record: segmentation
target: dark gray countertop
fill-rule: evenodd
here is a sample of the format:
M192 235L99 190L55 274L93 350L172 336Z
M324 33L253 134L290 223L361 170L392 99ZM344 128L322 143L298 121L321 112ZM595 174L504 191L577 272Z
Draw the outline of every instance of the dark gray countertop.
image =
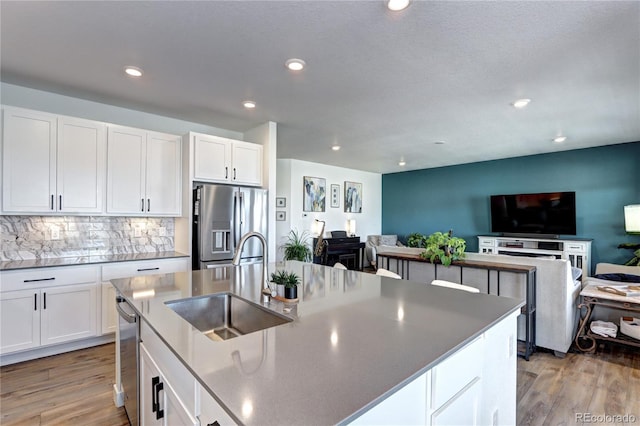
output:
M69 257L16 260L4 261L0 262L0 271L4 271L24 269L37 268L66 266L107 263L115 262L134 261L159 259L185 257L189 255L173 251L168 252L156 252L106 255Z
M190 272L112 280L116 287L208 391L213 394L240 423L266 425L305 425L346 423L356 418L428 370L523 305L523 301L483 294L476 294L413 282L298 262L287 262L276 267L294 272L303 279L299 291L300 302L288 313L283 311L284 304L274 300L263 302L260 293L260 264ZM211 341L164 304L168 301L226 291L231 292L293 318L293 322L224 341ZM254 409L243 413L242 407L249 401Z

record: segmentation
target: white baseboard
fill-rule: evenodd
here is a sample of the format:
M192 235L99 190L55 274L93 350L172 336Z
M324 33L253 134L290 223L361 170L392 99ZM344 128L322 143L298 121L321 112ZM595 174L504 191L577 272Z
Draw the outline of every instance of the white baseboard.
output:
M48 356L60 354L112 342L116 341L114 333L101 336L70 342L62 344L50 346L8 354L3 354L0 358L0 366L8 365L40 358Z
M124 404L124 391L120 389L118 389L118 387L115 383L113 386L113 396L114 404L118 407L122 407Z

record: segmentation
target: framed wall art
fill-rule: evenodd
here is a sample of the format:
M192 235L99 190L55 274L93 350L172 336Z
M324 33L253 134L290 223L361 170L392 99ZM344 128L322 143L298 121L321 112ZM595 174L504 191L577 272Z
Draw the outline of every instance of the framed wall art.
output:
M332 184L331 187L331 207L334 208L339 208L340 206L340 186L337 184Z
M284 211L276 211L276 221L285 221L286 219L286 212Z
M344 184L344 212L357 213L362 213L362 183L360 183L345 181Z
M326 194L326 179L314 177L304 176L303 179L303 212L325 212Z
M284 197L276 197L276 203L275 201L276 207L281 208L286 207L286 198Z

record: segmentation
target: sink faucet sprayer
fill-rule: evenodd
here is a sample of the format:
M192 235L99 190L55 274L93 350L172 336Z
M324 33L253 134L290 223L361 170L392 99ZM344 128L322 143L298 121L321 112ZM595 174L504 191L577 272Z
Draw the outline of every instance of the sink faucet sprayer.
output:
M232 264L236 266L240 264L242 251L247 240L253 237L258 238L261 242L263 254L262 259L262 283L263 283L261 291L263 294L267 294L273 297L277 294L269 285L267 267L268 263L267 244L265 237L261 234L257 232L248 232L241 237L233 257Z

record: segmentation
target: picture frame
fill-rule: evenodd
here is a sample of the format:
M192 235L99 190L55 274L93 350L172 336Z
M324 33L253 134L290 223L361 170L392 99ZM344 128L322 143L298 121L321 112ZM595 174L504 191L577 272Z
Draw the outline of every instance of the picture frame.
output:
M331 187L331 207L334 208L339 208L340 206L340 185L336 184L332 184Z
M326 200L326 179L317 177L303 176L303 212L325 212Z
M284 197L276 197L275 202L277 208L281 208L286 207L286 198Z
M344 212L353 213L362 213L362 183L346 181L344 183Z
M276 221L285 221L286 219L286 212L284 211L276 211Z

